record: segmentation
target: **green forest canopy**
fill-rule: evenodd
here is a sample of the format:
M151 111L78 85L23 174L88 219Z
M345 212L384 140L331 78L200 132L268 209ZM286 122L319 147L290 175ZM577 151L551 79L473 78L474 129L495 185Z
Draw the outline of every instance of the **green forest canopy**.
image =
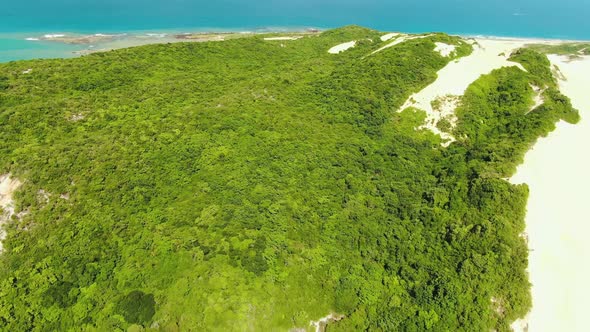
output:
M420 111L395 112L409 96L436 80L437 72L455 58L470 54L471 46L459 38L440 34L411 40L366 57L384 44L376 31L351 26L290 41L266 41L260 36L220 42L153 45L113 51L67 60L35 60L0 64L0 174L10 173L24 183L15 195L17 212L28 212L6 224L8 234L0 260L0 331L285 331L295 328L309 328L309 322L334 312L346 317L328 325L328 331L508 331L510 323L527 312L530 306L526 243L521 239L528 188L506 182L533 143L551 131L560 119L575 123L579 117L567 98L560 94L545 55L526 49L511 55L527 69L501 68L481 77L469 87L457 112L456 142L443 149L440 137L426 130L414 130L426 116ZM543 105L528 113L533 103L531 84L546 86ZM435 41L457 45L457 51L448 59L433 51ZM336 56L326 52L331 46L357 39L357 46Z

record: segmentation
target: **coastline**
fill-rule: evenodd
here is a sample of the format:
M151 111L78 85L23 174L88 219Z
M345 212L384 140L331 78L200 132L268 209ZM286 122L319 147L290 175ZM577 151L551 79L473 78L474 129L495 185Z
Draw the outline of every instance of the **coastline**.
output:
M232 38L255 35L305 33L324 31L313 27L263 27L261 28L202 28L180 29L141 30L119 31L34 31L12 32L0 32L0 63L13 61L55 58L70 58L103 51L153 44L184 42L220 41Z
M70 58L103 51L151 44L183 42L221 41L242 36L271 34L275 35L286 35L296 33L315 33L327 30L327 28L322 28L299 26L291 27L234 28L197 28L119 31L36 31L7 33L9 32L0 32L0 63L12 61L51 58ZM449 35L459 36L465 39L510 42L529 44L557 45L567 43L590 43L590 40L562 39L557 39L537 37L525 37L503 36L468 34L454 34ZM412 32L399 32L403 34L415 34Z

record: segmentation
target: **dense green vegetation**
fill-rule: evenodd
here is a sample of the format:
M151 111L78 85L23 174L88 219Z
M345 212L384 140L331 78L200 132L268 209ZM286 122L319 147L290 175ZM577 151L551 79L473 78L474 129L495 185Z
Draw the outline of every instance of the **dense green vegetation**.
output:
M346 318L328 325L328 331L507 331L510 322L526 313L530 305L526 245L521 237L528 187L511 185L505 180L537 138L548 133L560 118L575 122L577 113L556 88L545 57L531 50L512 56L530 70L503 68L481 78L470 87L458 112L457 141L444 149L438 136L426 130L414 130L425 117L418 111L395 112L409 96L435 80L437 71L453 60L433 51L436 40L458 45L457 57L469 54L472 48L458 38L440 34L399 44L370 56L365 56L383 45L377 32L357 27L347 27L292 41L265 41L260 37L237 39L221 43L185 43L124 49L75 59L16 62L0 65L0 174L10 173L24 182L16 194L17 210L28 213L7 223L8 234L0 260L0 331L288 331L336 311ZM531 112L533 84L547 86L544 105ZM326 53L330 46L357 39L357 47L337 55Z
M548 54L571 55L575 56L590 55L590 43L586 42L572 42L566 43L553 45L543 44L535 44L529 45L526 47L536 51Z

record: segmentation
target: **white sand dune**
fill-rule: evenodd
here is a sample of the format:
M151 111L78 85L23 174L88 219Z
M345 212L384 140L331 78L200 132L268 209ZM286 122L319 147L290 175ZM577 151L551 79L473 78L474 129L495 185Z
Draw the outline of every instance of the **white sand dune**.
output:
M11 174L5 174L0 176L0 208L2 209L2 213L0 215L0 253L3 249L2 242L5 238L6 234L3 228L3 224L14 214L14 204L12 196L14 191L22 184L19 180L11 178Z
M527 40L509 40L477 39L472 54L452 62L438 72L437 80L419 92L412 95L398 111L402 111L408 107L414 107L423 110L427 113L427 118L423 127L432 131L448 141L442 145L446 146L455 140L449 133L441 132L436 126L439 120L446 118L453 125L455 120L454 113L458 97L463 95L468 86L482 75L490 72L495 69L507 66L516 66L525 70L519 63L508 61L508 58L512 51L526 44ZM441 103L440 109L434 110L431 103L438 99Z
M343 43L335 46L329 49L328 52L328 53L333 54L337 54L341 52L345 51L355 46L356 46L356 41L351 41L349 42Z
M435 42L435 47L434 51L439 52L443 57L447 57L449 56L455 51L456 47L455 45L451 45L444 43L439 42Z
M401 34L399 33L388 33L380 37L381 41L387 41L395 37L397 37Z
M566 57L550 55L551 63L558 66L567 80L560 80L561 91L571 99L574 106L579 109L582 119L580 123L573 125L562 122L557 125L557 129L545 138L541 138L527 154L524 162L510 182L517 183L527 183L531 189L527 208L526 229L531 250L529 257L529 271L532 288L533 306L527 320L516 322L514 331L526 331L522 327L528 326L528 332L560 331L577 332L588 331L587 307L590 296L590 242L588 238L590 231L590 196L587 191L590 186L590 153L586 145L590 140L590 95L587 90L590 85L590 57L569 62Z

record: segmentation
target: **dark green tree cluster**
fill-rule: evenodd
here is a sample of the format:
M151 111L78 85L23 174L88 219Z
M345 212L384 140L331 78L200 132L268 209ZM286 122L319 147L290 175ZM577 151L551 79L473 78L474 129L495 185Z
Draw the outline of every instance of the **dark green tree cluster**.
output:
M578 114L557 90L544 56L525 50L513 57L530 70L502 68L478 79L468 90L457 113L459 121L453 132L458 140L445 149L436 134L415 128L425 119L419 111L396 112L411 94L429 85L448 62L471 53L471 46L459 38L440 34L408 41L371 55L373 51L385 45L378 32L358 27L346 27L291 41L265 41L262 37L242 38L223 42L153 45L101 53L71 60L41 60L0 64L0 174L10 173L24 183L15 194L17 214L5 226L8 233L0 259L0 331L286 331L293 328L310 328L309 322L334 312L345 317L328 325L328 331L507 331L511 321L525 314L530 306L526 244L519 235L523 230L528 187L512 185L505 180L537 138L548 133L559 119L575 120ZM547 86L544 104L531 112L533 84ZM457 45L457 52L448 59L433 51L436 41ZM356 47L337 55L326 53L331 46L357 39Z

